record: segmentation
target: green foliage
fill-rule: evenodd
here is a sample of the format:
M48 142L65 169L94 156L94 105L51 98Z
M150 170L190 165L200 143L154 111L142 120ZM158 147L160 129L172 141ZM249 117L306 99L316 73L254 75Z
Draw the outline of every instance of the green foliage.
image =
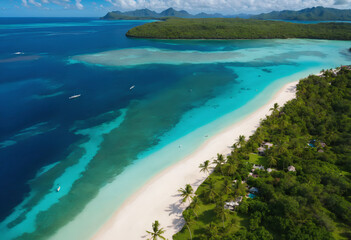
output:
M183 198L182 202L184 203L185 202L190 198L191 198L191 197L193 193L193 189L190 184L186 184L185 188L180 188L178 191Z
M145 231L151 236L150 240L165 239L167 239L161 235L165 234L163 233L166 231L162 228L160 228L160 223L156 220L152 225L152 231Z
M309 8L303 9L299 11L291 11L287 10L281 11L276 11L269 13L260 14L252 17L259 19L276 19L293 20L316 21L325 21L332 20L337 21L335 20L342 21L351 21L351 10L347 9L343 10L339 9L319 7Z
M297 87L297 98L289 102L281 108L272 109L272 115L268 116L250 139L241 147L232 152L225 162L221 160L223 167L223 172L215 170L196 192L201 204L198 204L198 216L191 225L194 239L277 239L282 240L305 239L350 239L351 235L351 99L351 71L343 67L337 75L327 72L324 77L311 76L300 81ZM246 185L260 189L257 195L254 199L245 198L234 212L223 209L224 203L246 194ZM256 170L258 178L246 177L254 164L272 165L271 158L275 159L276 171L269 172ZM273 143L273 147L267 151L264 158L252 153L252 145L260 145L264 141ZM185 227L181 232L175 235L173 239L188 239L188 232ZM296 172L287 172L288 165L292 165L296 168ZM236 166L235 172L226 171L230 165ZM307 146L311 140L315 140L315 147ZM247 180L247 184L240 181ZM234 184L233 179L237 180Z
M209 173L210 163L210 161L209 160L205 160L207 161L203 161L205 162L199 165L200 171L201 172Z
M160 21L146 24L132 28L125 34L129 37L147 38L168 39L275 39L298 38L347 40L351 40L351 24L345 23L330 23L308 24L299 24L286 22L249 19L218 18L196 19L171 18L164 21Z

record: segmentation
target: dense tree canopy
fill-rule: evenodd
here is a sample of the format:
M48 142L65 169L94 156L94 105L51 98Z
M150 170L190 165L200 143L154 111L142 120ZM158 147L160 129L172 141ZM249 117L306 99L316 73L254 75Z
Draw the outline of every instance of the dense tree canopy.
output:
M261 122L260 126L253 135L242 147L235 149L223 164L217 163L215 170L196 192L197 196L197 216L190 227L193 234L193 239L277 239L282 240L311 239L351 239L351 70L343 68L336 74L330 71L326 72L323 77L313 76L301 80L297 87L297 98L289 102L280 108L276 106L271 115ZM222 209L226 201L234 200L239 196L245 196L248 192L249 187L257 187L258 191L253 198L246 198L232 211ZM266 149L264 157L257 155L257 148L264 142L271 142L273 146ZM267 168L274 167L273 171L269 172L265 170L256 169L253 176L249 176L254 164L259 164ZM175 235L173 239L187 239L188 233L184 229ZM234 173L224 170L234 165L236 169ZM287 171L291 164L297 171ZM192 211L192 204L186 211Z
M301 24L277 21L268 21L264 20L223 18L191 19L171 18L164 21L149 23L135 27L129 30L126 35L130 37L168 39L274 39L299 38L320 39L343 40L351 40L351 24L347 23L330 23L308 24Z
M297 11L289 10L278 11L274 11L269 13L264 13L257 15L253 16L253 18L260 19L276 19L293 20L316 21L336 21L334 20L343 21L351 21L351 9L345 9L325 8L320 6L318 7L308 8Z

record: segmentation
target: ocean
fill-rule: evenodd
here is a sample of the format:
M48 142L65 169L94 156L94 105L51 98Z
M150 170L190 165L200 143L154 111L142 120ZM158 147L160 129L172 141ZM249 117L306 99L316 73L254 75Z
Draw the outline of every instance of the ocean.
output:
M125 37L125 33L131 28L151 21L106 21L90 18L0 18L0 190L0 239L85 239L91 237L124 201L155 175L193 152L209 138L264 105L283 85L328 68L351 64L350 41L339 41L290 39L282 40L160 40L132 39Z

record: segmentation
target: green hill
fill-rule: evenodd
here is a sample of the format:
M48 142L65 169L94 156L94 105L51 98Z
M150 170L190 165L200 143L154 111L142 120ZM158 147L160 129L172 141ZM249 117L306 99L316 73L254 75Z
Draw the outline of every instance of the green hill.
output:
M125 34L129 37L145 38L168 39L270 39L301 38L320 39L343 40L351 40L351 24L345 23L330 23L308 24L300 24L278 21L267 21L251 19L205 18L207 19L190 19L172 18L165 21L149 23L131 29Z
M142 9L138 10L126 12L114 11L108 13L103 17L100 19L107 20L133 20L152 19L156 19L160 18L159 14L153 11L151 11L148 9Z
M129 20L133 19L137 20L142 19L163 19L172 17L181 18L224 18L222 17L229 18L238 17L249 18L250 15L245 14L233 15L224 16L224 15L217 13L210 14L202 12L195 15L193 15L183 10L178 11L172 8L169 8L159 13L152 11L148 9L141 9L133 11L123 12L117 11L113 11L108 13L103 17L100 19L109 20L120 20L124 19Z
M290 20L294 20L317 21L351 21L351 10L343 10L331 8L317 7L308 8L298 11L291 11L287 10L281 11L274 11L269 13L265 13L254 16L251 18L260 19L271 19Z
M183 10L179 11L176 10L172 8L169 8L159 13L152 11L148 9L141 9L133 11L123 12L117 11L113 11L108 13L103 17L100 19L107 20L123 20L121 19L129 20L136 19L134 20L145 19L161 19L171 17L189 18L194 16Z

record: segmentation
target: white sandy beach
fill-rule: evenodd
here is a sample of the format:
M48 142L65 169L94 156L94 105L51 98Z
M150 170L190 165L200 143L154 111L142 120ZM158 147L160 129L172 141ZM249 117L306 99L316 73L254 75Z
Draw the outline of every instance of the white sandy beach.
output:
M181 197L179 196L178 189L183 187L187 184L191 184L195 191L208 175L199 172L199 165L206 160L215 158L218 152L226 155L230 153L232 149L230 148L240 135L244 135L249 138L259 125L261 119L270 113L269 109L276 103L281 106L295 97L297 82L292 82L281 88L272 98L268 103L242 120L234 124L220 133L212 137L191 155L157 175L124 203L108 222L98 231L92 239L97 240L104 239L122 240L147 239L146 230L151 230L151 225L155 220L159 221L161 225L166 231L164 235L167 239L172 239L172 236L181 229L184 223L182 217L182 212L189 204L181 204Z

